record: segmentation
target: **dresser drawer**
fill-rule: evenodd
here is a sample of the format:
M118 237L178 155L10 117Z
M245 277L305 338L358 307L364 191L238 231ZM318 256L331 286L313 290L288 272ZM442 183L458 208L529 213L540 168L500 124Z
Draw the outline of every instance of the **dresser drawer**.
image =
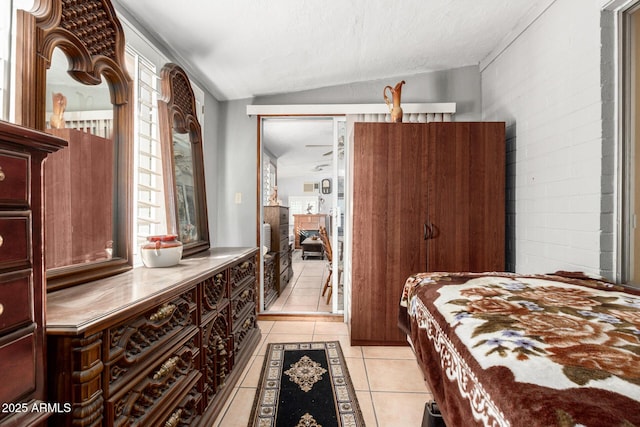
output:
M244 344L247 338L255 331L257 327L255 310L248 312L246 317L240 320L237 325L234 324L233 334L234 352L235 356L237 357L241 354L244 349Z
M10 330L29 324L33 322L33 299L31 281L31 270L15 273L0 275L0 333L4 333Z
M0 387L0 402L18 402L21 397L35 390L35 340L32 326L4 337L0 342L0 371L2 374L2 387Z
M282 225L288 225L289 221L289 209L287 208L280 207L279 212L279 223Z
M284 246L282 245L286 245L288 244L289 234L289 226L285 224L286 225L281 225L279 228L279 233L278 238L280 241L280 248L281 250ZM287 240L284 243L283 240Z
M245 287L255 285L256 277L256 269L255 258L251 257L231 267L230 272L231 296L232 298Z
M292 276L291 271L291 270L287 268L287 269L281 272L280 277L280 289L281 291L287 286L290 281Z
M288 250L289 244L289 239L287 235L283 236L281 236L278 250L284 253L285 252Z
M145 364L153 361L165 351L197 328L196 311L196 290L195 288L168 302L160 305L135 318L107 330L105 343L108 349L108 358L105 362L104 379L105 396L109 397L123 387L130 383L138 374Z
M28 155L24 155L17 153L10 153L0 150L0 204L7 206L19 206L28 207L30 202L29 183L30 170L29 165L30 159Z
M20 215L5 214L7 215L0 215L0 269L5 268L10 268L18 266L29 266L31 249L30 244L31 235L30 230L30 214Z
M255 287L247 287L243 292L238 295L232 302L232 321L235 329L235 327L241 318L246 317L246 312L250 310L255 311Z
M283 272L284 270L288 269L289 265L289 263L288 250L284 250L280 253L279 262L279 272Z
M200 418L199 410L202 400L202 395L198 389L199 387L197 381L189 393L179 402L176 408L169 412L169 415L165 415L157 425L166 427L175 426L187 426L196 425Z
M197 331L194 331L189 338L174 350L166 353L162 358L151 366L147 366L143 372L132 381L120 392L108 399L106 405L106 419L109 425L159 425L159 419L165 416L167 408L175 407L201 377L200 364L199 341Z

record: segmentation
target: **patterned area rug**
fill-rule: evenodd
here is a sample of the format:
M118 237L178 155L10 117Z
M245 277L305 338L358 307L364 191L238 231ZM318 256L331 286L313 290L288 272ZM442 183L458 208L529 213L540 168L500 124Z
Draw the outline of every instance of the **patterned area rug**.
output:
M339 342L276 343L268 344L264 364L249 423L249 427L362 427L364 423Z

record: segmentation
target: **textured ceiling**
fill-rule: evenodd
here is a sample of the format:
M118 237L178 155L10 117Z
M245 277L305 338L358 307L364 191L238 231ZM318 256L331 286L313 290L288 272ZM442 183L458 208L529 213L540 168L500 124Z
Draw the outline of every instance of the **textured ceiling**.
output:
M316 175L331 176L331 167L333 163L333 120L329 118L267 118L263 120L262 133L262 142L277 159L278 178L307 177Z
M379 0L187 0L113 0L117 7L125 9L178 56L218 100L229 100L298 91L354 82L403 76L476 64L484 58L533 10L546 0L401 0L396 2Z
M220 101L299 91L355 82L408 76L421 73L478 64L517 29L522 27L554 0L400 0L396 2L378 0L196 0L112 0L118 9L124 8L155 37L166 45L190 74ZM333 160L330 155L333 133L331 120L301 119L270 119L263 128L263 143L278 159L278 174L280 178L331 174L325 165Z

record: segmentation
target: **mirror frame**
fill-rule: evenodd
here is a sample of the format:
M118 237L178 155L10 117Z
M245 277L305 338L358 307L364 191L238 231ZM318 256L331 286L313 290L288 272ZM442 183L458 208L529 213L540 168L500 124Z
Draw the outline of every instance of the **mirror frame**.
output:
M205 185L202 132L197 116L195 97L188 77L184 71L179 65L172 63L166 63L161 70L161 97L158 101L160 130L167 211L167 233L179 235L179 228L177 186L175 170L173 143L173 132L188 134L192 149L195 207L197 219L198 241L183 244L183 257L207 250L210 246Z
M59 268L47 272L47 290L51 291L117 274L132 268L132 237L131 210L133 147L133 109L132 100L133 83L125 68L125 39L123 30L110 0L91 0L83 2L75 2L67 0L36 0L32 11L17 10L16 94L16 123L44 132L46 120L47 71L50 67L54 48L60 48L66 55L69 63L68 74L76 80L87 85L99 85L104 77L109 87L113 112L113 140L115 148L114 183L114 245L112 258L108 260Z

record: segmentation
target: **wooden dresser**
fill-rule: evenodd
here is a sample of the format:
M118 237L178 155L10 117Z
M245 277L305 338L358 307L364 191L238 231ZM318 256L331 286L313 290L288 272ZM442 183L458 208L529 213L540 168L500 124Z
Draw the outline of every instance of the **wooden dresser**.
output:
M126 425L173 426L211 426L259 342L260 334L256 321L256 248L215 248L201 254L181 260L178 266L166 268L136 268L120 275L51 293L47 297L47 313L49 399L58 402L69 402L74 406L71 413L55 415L54 425L103 426Z
M275 263L275 288L279 296L289 283L292 277L290 269L291 257L289 241L289 208L282 206L264 206L264 221L271 225L271 251L275 253L276 258Z
M319 235L318 232L321 226L324 226L330 233L330 217L326 214L294 214L294 223L295 245L295 249L302 249L301 242L304 238L301 239L301 234L305 234L305 231L312 231L314 235Z
M264 257L264 263L263 267L264 277L264 299L265 309L268 309L273 302L277 299L278 295L277 284L279 280L275 270L275 265L278 258L278 254L274 252L269 252Z
M34 406L46 401L44 361L45 357L44 314L44 278L42 231L42 163L46 155L64 147L66 142L52 136L0 121L0 370L2 377L0 384L0 425L27 426L41 422L48 417L47 413L33 410Z

